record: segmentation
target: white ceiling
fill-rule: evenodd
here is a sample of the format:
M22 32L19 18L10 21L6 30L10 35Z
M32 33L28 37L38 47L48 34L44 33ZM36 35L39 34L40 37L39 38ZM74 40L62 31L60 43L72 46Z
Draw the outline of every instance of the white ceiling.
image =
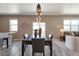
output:
M40 3L42 9L41 10L43 15L79 15L79 3ZM35 15L36 7L37 3L0 3L0 15Z

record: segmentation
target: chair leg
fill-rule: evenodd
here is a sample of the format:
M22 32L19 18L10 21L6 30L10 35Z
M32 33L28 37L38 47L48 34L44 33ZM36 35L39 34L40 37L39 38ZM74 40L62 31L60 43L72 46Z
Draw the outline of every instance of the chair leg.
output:
M44 50L43 52L43 56L45 56Z
M28 47L28 45L25 45L25 47Z
M24 47L28 47L28 45L24 45Z
M34 56L34 52L32 52L32 56Z

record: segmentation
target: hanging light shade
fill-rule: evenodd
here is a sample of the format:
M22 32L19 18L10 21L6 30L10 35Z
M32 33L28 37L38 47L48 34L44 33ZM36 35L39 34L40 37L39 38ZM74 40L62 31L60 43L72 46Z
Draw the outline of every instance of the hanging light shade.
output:
M41 14L42 16L41 10L41 6L38 2L36 9L36 13L37 19L36 17L37 22L41 22Z
M41 7L39 3L37 5L37 9L38 11L41 10Z
M36 9L36 14L37 16L41 16L42 15L41 11L41 7L39 3L38 2Z

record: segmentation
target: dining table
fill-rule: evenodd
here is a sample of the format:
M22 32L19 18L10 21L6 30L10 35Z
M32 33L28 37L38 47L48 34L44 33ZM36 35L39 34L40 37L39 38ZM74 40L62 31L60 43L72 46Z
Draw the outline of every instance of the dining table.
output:
M32 45L32 38L36 38L31 35L30 34L27 38L25 37L23 38L22 43L22 55L23 57L26 49L26 45ZM45 46L49 46L50 52L50 56L52 56L52 49L53 51L52 46L52 39L49 39L48 36L44 36L46 37L40 37L42 38L37 37L38 39L45 38Z

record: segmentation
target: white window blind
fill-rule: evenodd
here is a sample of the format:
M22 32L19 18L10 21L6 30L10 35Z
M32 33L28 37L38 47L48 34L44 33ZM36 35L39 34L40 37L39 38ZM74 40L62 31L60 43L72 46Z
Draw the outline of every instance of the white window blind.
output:
M75 20L64 20L64 31L79 31L79 20L73 19Z
M18 20L16 19L11 19L9 22L9 31L18 31Z
M70 31L70 20L64 20L64 31Z

